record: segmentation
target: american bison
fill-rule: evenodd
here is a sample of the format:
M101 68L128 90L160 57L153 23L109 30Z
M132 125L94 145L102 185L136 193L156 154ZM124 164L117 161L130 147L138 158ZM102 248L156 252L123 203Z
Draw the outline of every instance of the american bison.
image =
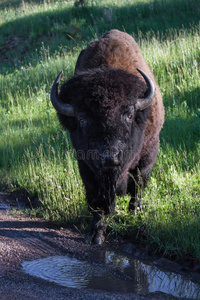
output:
M111 30L98 41L91 42L87 48L81 51L76 64L74 76L67 81L63 83L58 94L58 85L63 73L59 74L52 86L51 93L51 101L57 111L60 122L70 133L71 140L76 151L79 169L85 188L89 208L93 215L91 230L88 241L99 245L103 242L106 226L103 221L103 215L114 212L115 204L115 194L122 196L127 192L131 195L129 209L134 210L135 206L140 205L140 194L141 188L146 187L149 175L157 156L159 144L159 134L164 122L164 109L161 95L153 74L150 68L144 59L135 40L129 34L115 30Z

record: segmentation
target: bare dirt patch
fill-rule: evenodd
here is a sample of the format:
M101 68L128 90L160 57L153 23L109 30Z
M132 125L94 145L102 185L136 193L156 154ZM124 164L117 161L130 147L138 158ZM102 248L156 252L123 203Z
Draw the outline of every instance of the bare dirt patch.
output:
M185 272L188 277L200 282L198 265L192 267L187 265L181 265L163 258L154 257L150 257L146 248L139 247L122 240L112 240L108 241L102 246L94 246L85 244L85 235L72 228L61 228L53 225L39 218L34 218L29 216L13 214L4 208L15 208L29 205L27 198L21 198L0 193L0 224L0 299L85 299L122 299L122 295L118 293L92 290L81 290L63 287L57 285L31 276L23 272L21 266L22 262L57 255L64 255L69 254L77 258L96 264L105 264L105 251L117 248L130 254L135 255L141 258L150 260L165 268L167 267L176 272L182 273ZM173 299L172 295L169 298L164 294L159 292L142 295L123 293L123 299L167 299Z

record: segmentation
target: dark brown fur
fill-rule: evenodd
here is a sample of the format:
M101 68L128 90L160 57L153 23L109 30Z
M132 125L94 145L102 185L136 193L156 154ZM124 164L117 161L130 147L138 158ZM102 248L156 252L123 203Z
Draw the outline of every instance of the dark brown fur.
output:
M98 41L94 41L84 50L80 54L76 66L74 76L62 85L59 97L64 102L70 103L74 107L76 118L68 117L58 114L60 121L64 127L70 131L72 142L77 152L83 151L85 158L79 158L77 154L80 173L84 183L89 207L94 214L91 237L96 243L102 243L104 226L102 222L102 214L114 211L114 193L122 195L127 192L131 194L130 209L134 209L135 201L140 193L138 186L143 187L147 185L148 177L157 156L159 143L159 134L164 122L164 109L161 95L152 72L143 57L137 44L131 36L117 30L111 30ZM109 170L102 172L101 164L97 158L86 158L88 151L97 151L101 153L106 149L123 152L123 158L120 162L120 167L109 165ZM138 98L144 97L147 87L143 78L137 70L137 67L146 73L154 82L156 89L155 96L151 105L143 110L132 110ZM131 123L123 118L130 109L135 112ZM82 119L86 120L86 125L79 125Z
M138 46L134 39L127 33L116 30L111 30L106 34L99 41L95 41L90 44L87 49L83 50L80 55L77 62L75 70L75 74L85 70L99 68L114 68L123 70L135 75L143 80L142 76L138 73L137 68L143 70L153 80L156 87L156 92L154 100L151 114L146 125L146 130L145 135L148 141L149 134L150 132L154 133L159 133L163 125L164 121L164 109L163 105L162 98L159 88L156 83L154 76L150 68L144 59Z

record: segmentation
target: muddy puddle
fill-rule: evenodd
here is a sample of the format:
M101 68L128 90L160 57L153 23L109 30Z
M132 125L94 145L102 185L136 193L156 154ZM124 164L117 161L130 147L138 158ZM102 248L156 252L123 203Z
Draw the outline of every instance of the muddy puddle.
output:
M9 210L9 206L8 205L4 203L0 203L0 210Z
M84 288L91 289L98 289L112 292L145 294L158 291L177 297L188 299L200 299L200 284L195 283L185 278L179 274L163 270L152 264L147 264L137 259L127 256L120 252L106 251L105 254L105 264L101 265L93 264L68 256L55 256L37 260L24 262L22 265L24 271L29 274L58 284L67 287L80 289Z

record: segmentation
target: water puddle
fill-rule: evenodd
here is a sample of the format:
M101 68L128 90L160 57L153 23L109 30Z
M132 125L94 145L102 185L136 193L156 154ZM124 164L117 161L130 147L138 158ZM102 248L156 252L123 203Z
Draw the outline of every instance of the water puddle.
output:
M125 293L133 292L139 294L145 294L158 291L161 292L178 297L188 299L200 299L200 285L193 282L176 273L161 270L155 265L146 264L138 259L131 258L125 255L116 253L112 251L105 251L105 266L93 264L67 256L55 256L33 261L25 261L22 265L24 271L29 274L58 284L67 287L75 288L79 289L84 288L98 289L106 291Z
M0 203L0 210L9 210L9 206L8 205L4 203Z

